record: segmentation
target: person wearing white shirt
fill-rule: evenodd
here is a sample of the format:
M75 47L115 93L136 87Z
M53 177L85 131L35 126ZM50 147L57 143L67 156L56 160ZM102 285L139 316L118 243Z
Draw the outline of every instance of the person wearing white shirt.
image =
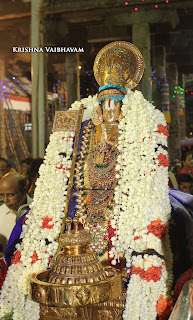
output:
M26 212L29 207L29 204L33 201L27 194L26 181L25 177L15 172L5 174L0 181L0 197L4 200L4 204L0 206L0 250L2 253L4 249L17 220L21 217L22 214ZM18 218L17 216L18 213Z

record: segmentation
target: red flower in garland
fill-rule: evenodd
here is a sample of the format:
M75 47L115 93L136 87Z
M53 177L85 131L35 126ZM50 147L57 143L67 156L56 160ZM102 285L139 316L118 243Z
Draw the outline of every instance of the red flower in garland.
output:
M49 265L52 260L53 258L51 255L48 259L48 263ZM46 249L45 253L48 253Z
M141 269L143 268L133 266L131 269L131 274L135 274L141 276L139 277L143 279L144 277L144 271L145 273L144 269Z
M61 170L62 168L64 175L66 172L67 171L71 170L69 168L65 168L63 164L59 162L58 162L56 166L56 168Z
M133 266L131 269L131 274L134 274L139 275L140 278L146 280L148 283L151 279L152 280L155 282L156 282L161 279L160 278L162 274L162 267L157 267L153 266L147 269L146 271L143 269L142 268Z
M108 227L107 229L109 242L110 244L107 251L108 253L108 261L112 261L113 259L113 258L109 256L109 253L112 248L112 245L111 238L116 235L116 229L112 228L110 221L108 221Z
M152 233L161 240L163 241L166 235L167 226L163 224L163 222L159 219L152 221L151 222L150 226L149 224L147 228L148 229L148 233Z
M148 270L144 272L144 278L148 283L151 279L152 280L155 282L159 281L162 274L162 267L157 267L153 266L149 268L148 269Z
M53 224L49 224L49 222L53 220L53 218L48 218L50 217L46 216L45 217L41 219L43 220L41 228L52 229L53 229L54 225Z
M21 252L20 251L16 251L13 256L11 263L12 264L22 263L21 262L20 260L21 256Z
M23 224L26 225L26 221L28 220L28 217L25 216L23 220Z
M158 129L159 130L155 131L161 134L162 133L166 136L168 137L169 135L167 128L167 126L164 126L161 124L158 125Z
M56 166L57 169L63 169L63 164L59 162L58 162Z
M175 300L172 298L171 297L163 298L163 295L161 295L158 301L156 306L156 310L158 314L159 318L159 320L167 320L173 309L174 303Z
M65 138L67 142L71 139L73 140L75 138L73 136L69 136L66 138L66 137L62 137L62 140L65 140Z
M159 154L157 159L159 160L159 164L157 165L167 167L169 166L169 160L166 155L165 155L161 153Z
M33 264L40 259L38 257L36 250L31 257L32 261L31 264Z

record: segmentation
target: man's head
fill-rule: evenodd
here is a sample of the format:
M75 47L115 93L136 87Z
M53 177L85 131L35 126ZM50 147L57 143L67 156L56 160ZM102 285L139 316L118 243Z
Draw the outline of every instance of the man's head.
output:
M24 177L18 173L14 172L15 173L9 173L4 176L3 177L0 182L0 197L2 197L4 201L8 208L14 211L18 210L20 206L26 203L26 194L27 190L26 185L26 181L25 177Z
M4 158L1 158L0 156L0 179L6 174L10 171L11 167L8 161Z
M192 154L188 153L183 153L182 156L182 160L181 158L183 166L183 167L188 170L190 170L193 166L193 161Z
M178 180L179 190L183 191L184 192L192 194L193 192L193 177L192 175L187 173L182 173L184 174L180 174Z
M27 169L28 169L30 165L33 160L32 158L26 158L21 161L22 171L22 173L25 177L26 175Z
M39 176L39 169L42 163L43 163L43 159L41 158L37 158L33 159L28 169L27 168L26 177L28 192L30 188L33 184L35 189L35 183L37 179ZM29 195L29 192L28 193Z

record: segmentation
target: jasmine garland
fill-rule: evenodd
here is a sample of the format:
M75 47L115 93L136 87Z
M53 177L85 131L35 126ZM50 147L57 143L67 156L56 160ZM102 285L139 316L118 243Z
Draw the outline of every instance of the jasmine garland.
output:
M168 134L165 120L163 114L147 101L143 98L142 94L138 91L133 92L129 90L127 96L124 98L122 107L123 117L119 124L119 141L118 148L120 152L117 161L117 173L118 183L114 193L114 199L116 204L114 208L114 218L111 222L112 227L116 230L116 236L111 239L114 246L111 251L111 257L115 257L112 263L115 264L119 253L124 252L127 263L128 272L130 275L130 280L127 291L126 307L122 318L128 320L151 320L156 319L157 315L156 306L161 296L165 298L169 296L173 279L172 272L172 257L168 235L168 225L171 211L169 198L168 177L168 161L166 148ZM155 270L154 266L160 268L158 277L155 282L154 274ZM143 252L151 252L158 254L152 256L147 254L143 257ZM145 269L149 266L149 278L146 277ZM134 252L141 254L135 258ZM141 270L134 269L140 265Z

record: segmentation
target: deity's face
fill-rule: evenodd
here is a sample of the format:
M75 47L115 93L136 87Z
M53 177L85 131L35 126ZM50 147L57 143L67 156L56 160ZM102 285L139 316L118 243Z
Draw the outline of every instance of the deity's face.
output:
M107 99L106 99L102 101L103 118L104 122L113 124L117 124L118 122L119 117L121 112L121 102L119 101Z

